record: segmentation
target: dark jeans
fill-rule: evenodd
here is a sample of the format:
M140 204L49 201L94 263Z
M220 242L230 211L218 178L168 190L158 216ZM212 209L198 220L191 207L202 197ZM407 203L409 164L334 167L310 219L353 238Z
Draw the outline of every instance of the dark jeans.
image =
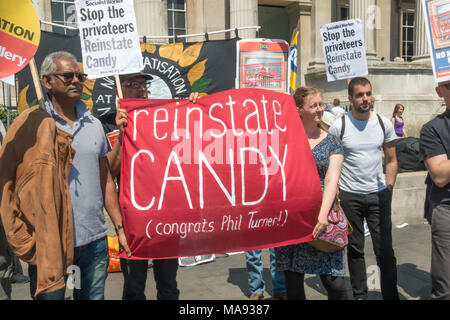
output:
M306 297L304 287L304 274L290 271L284 271L286 288L286 292L289 300L306 300ZM320 278L328 294L328 300L348 300L347 293L344 277L337 277L330 275L320 275Z
M145 291L148 267L148 260L136 260L120 259L121 269L124 276L123 300L146 300ZM165 259L163 260L153 260L153 264L154 278L156 283L157 295L157 300L178 300L179 296L179 291L177 288L177 283L176 278L178 267L178 259Z
M432 238L432 249L431 270L430 270L432 282L432 294L431 299L436 300L450 300L450 205L444 204L437 205L433 204L432 225L431 224Z
M74 248L74 258L73 263L80 268L80 289L73 289L73 294L74 300L104 300L104 290L106 279L108 275L107 270L109 262L109 258L107 238L105 237L92 242L86 245ZM37 267L30 264L28 269L30 278L30 293L33 299L40 300L64 300L65 292L65 288L59 290L54 292L40 294L34 298L37 286Z
M341 205L348 219L354 230L349 237L349 245L347 249L348 265L350 273L350 278L353 290L353 295L355 299L367 299L367 292L368 294L366 267L364 255L364 248L365 240L363 222L365 217L370 231L377 264L380 269L381 291L384 300L398 300L399 298L397 287L397 271L396 260L392 244L392 233L391 208L392 194L388 188L379 192L368 194L358 194L346 192L341 190L339 195L341 200Z
M30 279L30 294L33 300L64 300L65 298L65 288L60 289L56 291L48 293L44 293L40 294L35 297L35 293L37 288L37 267L38 266L29 264L28 267L28 272Z

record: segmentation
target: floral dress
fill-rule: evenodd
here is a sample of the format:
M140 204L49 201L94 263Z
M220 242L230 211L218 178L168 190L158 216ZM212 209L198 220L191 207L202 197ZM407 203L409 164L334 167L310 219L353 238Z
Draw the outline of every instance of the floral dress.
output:
M306 243L299 244L275 248L276 256L276 267L278 271L290 271L308 274L316 274L338 276L345 276L344 248L332 253L327 253L320 251ZM313 148L312 152L315 160L323 190L324 179L328 168L330 156L333 154L344 154L341 141L335 136L328 134L320 143Z

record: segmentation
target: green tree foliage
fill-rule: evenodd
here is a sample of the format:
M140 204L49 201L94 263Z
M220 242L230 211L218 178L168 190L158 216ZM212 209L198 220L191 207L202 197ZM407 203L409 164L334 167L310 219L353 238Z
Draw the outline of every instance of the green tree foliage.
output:
M4 105L0 104L0 118L3 123L6 129L7 127L7 116L8 118L7 107ZM10 110L10 124L12 123L14 119L18 116L18 112L14 110Z

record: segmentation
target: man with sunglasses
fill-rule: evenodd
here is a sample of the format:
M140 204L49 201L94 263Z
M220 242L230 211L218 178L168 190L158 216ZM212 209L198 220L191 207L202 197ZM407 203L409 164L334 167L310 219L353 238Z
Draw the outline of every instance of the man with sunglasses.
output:
M370 232L377 263L380 269L382 297L386 300L398 300L396 260L392 244L391 200L397 173L397 162L395 146L396 135L391 122L386 118L376 113L371 111L372 86L369 80L365 78L359 77L351 80L348 87L348 97L352 107L350 112L340 119L336 120L330 128L329 132L341 138L344 148L344 162L339 184L340 190L339 195L342 207L355 231L349 236L349 244L347 251L349 272L354 298L358 300L366 300L368 292L366 268L364 254L364 233L363 220L366 219ZM382 151L384 152L386 171L386 175L383 174L382 159Z
M420 150L429 173L426 180L427 185L427 189L425 201L425 216L431 225L432 252L431 259L431 268L432 292L431 299L436 300L450 300L450 184L450 81L446 81L438 84L436 91L439 96L445 100L446 109L443 113L427 123L422 127L420 137Z
M120 259L120 263L124 278L124 283L122 299L127 300L146 300L145 290L148 268L148 260L136 260ZM178 259L159 259L153 261L153 268L154 278L156 285L158 300L179 300L179 292L176 279L178 267ZM153 78L152 75L142 73L127 74L119 76L122 90L123 98L130 98L147 99L150 82ZM108 159L113 177L119 177L121 156L123 127L127 124L127 112L118 106L116 116L116 126L120 129L119 140L108 154ZM190 93L189 100L195 103L199 96L197 92Z
M73 136L72 147L75 151L69 177L69 186L73 217L74 233L74 259L73 264L79 268L79 276L81 277L80 288L74 288L74 298L82 300L104 300L104 289L109 261L106 224L104 218L103 207L105 208L116 228L122 225L122 218L114 182L110 173L107 157L107 143L100 121L92 116L90 111L80 98L87 75L83 74L75 57L67 52L55 52L46 57L41 66L41 77L49 98L45 103L46 110L54 119L57 127ZM130 255L129 247L123 230L117 230L120 243L126 252ZM36 282L36 267L31 266L31 281Z

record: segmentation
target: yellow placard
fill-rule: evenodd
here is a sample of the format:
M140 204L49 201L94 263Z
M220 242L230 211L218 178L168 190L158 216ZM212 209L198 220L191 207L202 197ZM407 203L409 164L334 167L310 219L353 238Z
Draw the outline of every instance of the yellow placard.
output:
M0 3L0 31L16 38L37 46L39 45L40 35L40 23L35 8L30 0L2 0Z

